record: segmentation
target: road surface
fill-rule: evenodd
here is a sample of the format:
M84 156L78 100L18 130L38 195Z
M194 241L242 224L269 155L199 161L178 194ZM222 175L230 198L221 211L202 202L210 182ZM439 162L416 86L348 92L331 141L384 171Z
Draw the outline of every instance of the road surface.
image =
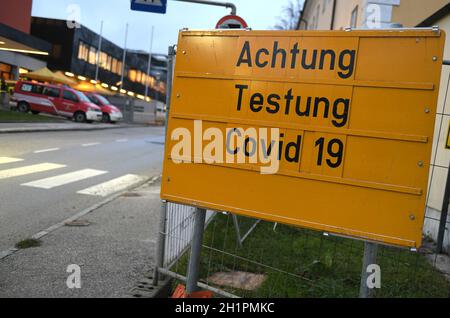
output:
M117 191L148 178L161 174L163 147L163 127L142 127L86 132L58 132L7 134L0 134L0 252L13 247L16 243L37 233L103 200Z

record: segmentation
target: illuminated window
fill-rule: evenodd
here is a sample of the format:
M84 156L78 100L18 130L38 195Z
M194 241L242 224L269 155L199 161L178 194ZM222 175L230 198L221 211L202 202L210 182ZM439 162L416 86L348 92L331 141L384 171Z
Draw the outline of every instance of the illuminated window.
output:
M118 61L117 64L117 70L116 74L121 75L122 73L122 62Z
M79 46L78 55L78 59L82 60L87 62L88 61L89 51L87 46L82 42L80 42Z
M112 72L117 74L117 61L118 63L117 59L113 58L112 57L111 70Z
M100 55L99 66L104 69L108 69L108 56L105 52L101 52Z
M140 83L142 79L142 73L141 71L137 71L137 74L135 82L136 80L136 82Z
M90 64L94 64L95 66L97 59L97 52L96 48L92 47L90 47L89 52L89 57L88 61Z
M107 55L107 63L105 69L109 71L111 71L112 57L109 55Z
M133 69L130 69L129 74L129 78L132 82L136 82L137 76L137 71Z

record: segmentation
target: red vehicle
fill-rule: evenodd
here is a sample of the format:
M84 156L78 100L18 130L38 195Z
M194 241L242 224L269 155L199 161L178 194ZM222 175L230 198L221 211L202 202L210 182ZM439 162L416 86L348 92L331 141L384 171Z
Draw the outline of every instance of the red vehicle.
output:
M103 113L102 116L102 121L106 123L114 123L123 120L123 116L121 112L116 106L112 105L110 101L106 98L99 94L95 93L86 93L86 96L95 104L100 107Z
M12 100L16 105L18 111L25 113L30 111L34 114L44 113L63 116L64 117L73 119L77 122L86 122L101 121L102 117L102 112L100 108L94 104L82 93L71 88L63 86L36 83L25 81L20 81L16 84Z

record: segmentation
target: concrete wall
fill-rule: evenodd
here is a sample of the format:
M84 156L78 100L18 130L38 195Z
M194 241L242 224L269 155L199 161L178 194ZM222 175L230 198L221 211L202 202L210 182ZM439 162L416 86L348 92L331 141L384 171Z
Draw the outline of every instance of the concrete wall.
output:
M381 15L381 28L389 27L390 23L400 23L407 27L413 27L422 22L450 2L447 0L352 0L336 0L336 8L334 24L334 30L342 30L351 25L351 21L352 11L357 7L357 27L368 27L367 20L371 13L370 8L374 4L379 6ZM331 27L333 4L333 0L307 0L304 12L303 17L308 23L308 29L329 30ZM305 29L305 24L301 23L301 29Z
M449 3L449 0L401 0L401 5L398 7L394 7L392 13L392 21L398 23L402 23L404 27L414 27L429 17L444 6Z
M435 166L431 167L430 178L431 186L429 194L429 200L427 214L425 221L424 233L432 238L436 240L439 226L440 212L442 210L443 198L447 174L447 169L443 167L448 167L450 163L450 150L445 149L445 142L447 137L450 120L450 97L445 98L450 85L449 81L450 75L450 66L443 66L438 106L438 113L446 116L437 115L436 119L435 134L435 138L433 148L432 164L435 160ZM444 59L450 60L450 14L435 23L442 29L446 30L446 45L444 53ZM445 237L444 248L447 252L450 252L450 233L448 229L450 226L447 219L447 229Z

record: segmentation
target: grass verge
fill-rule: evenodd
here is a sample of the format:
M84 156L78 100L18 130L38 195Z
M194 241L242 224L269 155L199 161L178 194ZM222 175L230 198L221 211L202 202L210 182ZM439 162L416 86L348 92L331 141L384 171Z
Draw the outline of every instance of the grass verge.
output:
M6 111L0 110L0 123L3 122L3 123L12 122L19 122L23 123L30 122L60 122L63 120L59 119L45 116L38 115L34 115L29 113L26 114L14 111Z
M264 274L268 277L259 289L252 291L247 291L223 287L219 287L240 297L325 298L349 298L358 297L359 291L364 243L359 241L334 237L326 237L317 232L279 224L274 232L274 224L269 222L261 222L247 239L241 249L237 247L234 227L230 216L218 214L205 231L201 263L201 281L208 283L206 278L216 272L243 271ZM450 297L450 282L426 260L424 255L393 247L380 246L378 252L378 263L381 269L381 289L377 290L376 297L385 298L420 298L424 297L445 298ZM171 269L185 276L188 260L188 252ZM239 218L242 227L247 228L255 221L244 218Z
M16 248L21 249L25 249L30 248L37 247L41 246L41 241L35 239L29 238L18 242L15 246Z

